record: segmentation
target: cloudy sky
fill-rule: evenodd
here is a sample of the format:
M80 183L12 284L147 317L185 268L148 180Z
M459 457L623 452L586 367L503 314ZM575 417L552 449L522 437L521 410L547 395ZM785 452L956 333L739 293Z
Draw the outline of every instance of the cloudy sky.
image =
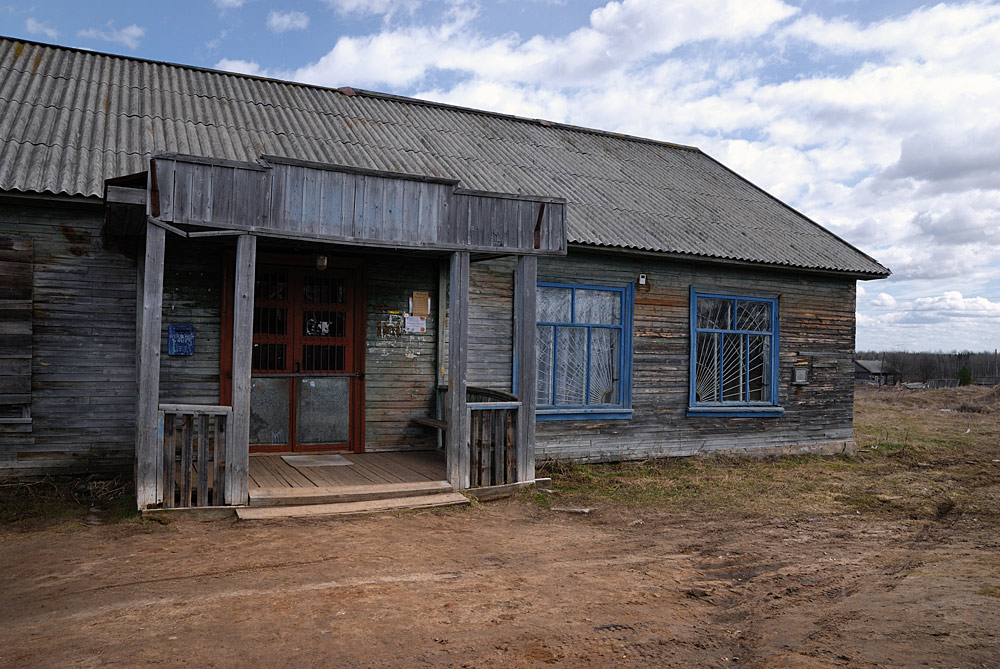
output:
M858 345L859 349L990 350L1000 346L1000 1L927 4L897 0L384 0L225 0L161 3L77 1L0 4L0 33L141 57L291 79L328 86L353 86L649 137L697 146L881 261L895 272L891 279L858 284Z

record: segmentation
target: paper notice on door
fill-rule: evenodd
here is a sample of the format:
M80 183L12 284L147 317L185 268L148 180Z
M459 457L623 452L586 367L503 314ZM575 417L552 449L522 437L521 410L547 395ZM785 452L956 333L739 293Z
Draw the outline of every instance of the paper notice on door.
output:
M409 315L405 317L404 329L406 333L422 333L426 332L426 318L422 316L413 316Z

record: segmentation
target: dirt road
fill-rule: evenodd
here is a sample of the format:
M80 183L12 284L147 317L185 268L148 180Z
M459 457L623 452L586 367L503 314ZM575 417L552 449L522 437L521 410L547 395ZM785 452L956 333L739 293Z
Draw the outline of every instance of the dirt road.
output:
M527 497L471 508L337 521L179 522L169 526L117 525L82 527L78 521L36 531L0 535L0 665L9 666L393 666L516 667L548 663L564 666L1000 666L1000 553L995 533L977 529L974 518L947 522L872 520L859 515L796 520L680 515L675 512L606 506L589 516L564 514L537 507Z

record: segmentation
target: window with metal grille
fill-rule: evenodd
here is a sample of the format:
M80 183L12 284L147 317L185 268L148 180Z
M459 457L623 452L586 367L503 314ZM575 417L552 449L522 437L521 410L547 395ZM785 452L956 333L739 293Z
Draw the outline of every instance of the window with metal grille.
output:
M723 295L691 290L691 359L690 408L735 409L776 407L777 401L778 303L777 299Z
M538 418L628 418L631 414L631 354L632 286L614 287L548 283L538 283L537 288L537 312L536 345L537 364L536 389Z

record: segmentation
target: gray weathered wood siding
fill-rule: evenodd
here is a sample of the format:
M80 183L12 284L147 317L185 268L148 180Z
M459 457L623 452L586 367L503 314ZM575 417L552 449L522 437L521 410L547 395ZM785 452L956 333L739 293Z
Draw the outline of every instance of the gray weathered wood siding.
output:
M356 246L494 250L500 248L517 253L563 255L566 236L565 202L558 198L508 195L456 189L457 180L379 172L268 157L260 164L210 160L169 154L153 156L148 213L162 221L178 224L251 231L276 236L336 242Z
M160 403L197 404L219 404L221 295L223 263L223 247L221 243L207 239L185 240L168 234L164 270L160 370ZM167 332L170 324L193 324L195 329L195 354L191 356L168 356Z
M0 283L0 418L22 414L21 409L30 404L31 391L32 311L33 243L31 238L0 235L0 275L3 279Z
M131 469L134 449L135 375L135 264L133 248L118 248L102 241L103 209L98 203L65 204L48 201L0 197L0 234L31 238L34 246L34 276L33 283L31 425L18 427L18 431L0 430L0 470L22 473L92 472Z
M676 263L650 258L629 258L580 252L560 261L539 260L538 280L620 286L635 281L640 273L648 275L649 291L636 291L634 325L633 417L629 420L587 421L538 421L536 451L540 459L617 460L723 451L746 452L842 444L853 439L853 371L855 284L853 280ZM779 400L786 413L780 418L725 418L687 417L689 378L689 291L691 286L726 294L772 296L779 298ZM791 386L792 366L797 363L809 363L810 384L803 386Z
M407 425L410 418L433 416L436 381L436 355L438 283L438 260L431 259L383 256L371 258L365 268L367 280L366 405L366 449L372 451L385 450L424 450L436 447L436 438L432 431L423 427ZM429 293L432 303L425 333L408 334L400 331L401 326L393 325L409 307L409 299L415 290Z
M511 257L473 263L470 270L470 281L468 382L470 386L484 387L510 392L512 387L513 359L512 355L513 327L513 274L517 261Z

